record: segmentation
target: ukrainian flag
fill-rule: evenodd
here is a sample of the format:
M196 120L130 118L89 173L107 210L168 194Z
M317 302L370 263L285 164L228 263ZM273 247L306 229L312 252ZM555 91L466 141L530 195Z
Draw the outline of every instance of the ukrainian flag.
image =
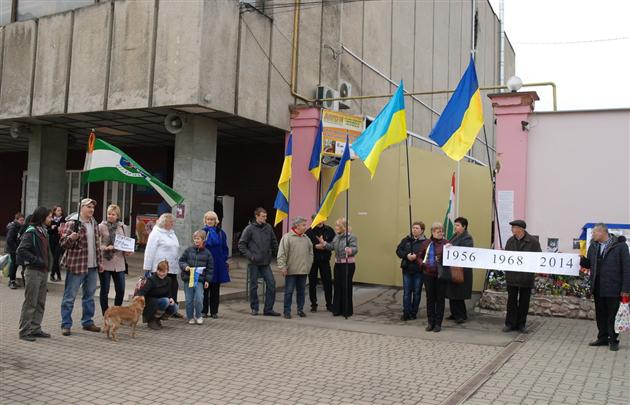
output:
M483 125L483 117L482 102L474 62L471 56L468 67L443 112L429 136L434 141L440 146L447 156L456 161L461 160L471 148L479 131Z
M313 175L318 182L320 177L322 157L323 147L323 140L322 136L323 132L323 124L321 118L318 129L314 142L308 169Z
M318 224L327 220L334 206L337 197L344 191L349 189L350 181L350 170L351 164L349 143L347 140L342 157L333 177L324 199L315 218L314 219L311 226L313 228Z
M352 145L352 149L364 163L370 172L373 179L381 154L387 147L406 140L407 136L403 82L401 81L397 90L394 95L372 123L369 125Z
M281 222L288 217L289 207L289 193L291 176L292 154L292 134L290 134L286 148L284 160L280 177L278 181L278 193L273 207L276 209L276 214L274 226Z

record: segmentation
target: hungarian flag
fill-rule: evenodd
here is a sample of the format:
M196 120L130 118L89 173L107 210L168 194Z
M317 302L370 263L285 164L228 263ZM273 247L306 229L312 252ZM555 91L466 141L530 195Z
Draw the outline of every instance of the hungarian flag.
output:
M151 175L131 158L119 149L104 141L96 138L93 131L89 136L88 148L81 180L85 183L104 181L115 181L134 184L153 188L168 204L172 207L183 202L184 198L179 194L156 178Z
M455 186L456 182L455 181L455 173L453 173L451 185L449 202L444 221L444 228L445 238L449 240L453 237L454 233L454 223L455 215L454 211L455 197L455 191L456 193Z

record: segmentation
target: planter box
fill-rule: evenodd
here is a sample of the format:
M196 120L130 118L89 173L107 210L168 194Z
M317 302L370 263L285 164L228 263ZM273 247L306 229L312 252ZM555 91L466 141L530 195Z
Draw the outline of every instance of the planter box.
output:
M595 307L592 299L579 298L570 296L557 296L533 294L530 303L529 314L544 316L550 316L581 319L595 320ZM480 308L499 311L505 311L507 304L507 292L502 292L490 290L486 290L482 294L479 304Z

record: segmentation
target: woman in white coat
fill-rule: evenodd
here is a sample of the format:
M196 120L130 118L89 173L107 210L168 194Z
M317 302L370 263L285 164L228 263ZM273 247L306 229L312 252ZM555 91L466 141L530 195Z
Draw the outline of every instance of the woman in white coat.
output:
M177 297L178 285L177 277L179 272L179 265L178 263L180 246L174 230L175 217L170 213L164 213L159 218L156 224L149 235L145 251L143 268L147 277L150 273L156 272L158 263L164 260L168 261L169 267L168 276L171 280L171 297Z

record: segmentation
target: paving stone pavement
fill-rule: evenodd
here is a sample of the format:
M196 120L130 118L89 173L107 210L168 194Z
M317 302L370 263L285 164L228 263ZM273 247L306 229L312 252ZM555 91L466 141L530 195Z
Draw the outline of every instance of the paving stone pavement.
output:
M358 288L356 316L347 321L323 312L289 320L249 315L245 301L223 302L219 320L207 319L203 325L189 325L180 320L166 320L164 329L156 332L141 325L136 339L131 339L129 328L122 328L119 343L107 340L103 334L83 331L75 326L71 337L61 337L59 326L61 293L49 292L43 326L53 337L28 343L17 339L17 327L24 290L12 291L2 284L0 291L0 404L174 404L429 404L454 403L452 395L466 382L479 378L479 373L518 339L518 334L500 334L501 315L471 314L471 321L464 326L445 323L443 333L425 332L422 320L407 324L390 319L396 315L391 299L397 290ZM583 347L595 330L593 322L546 319L537 321L542 327L522 344L511 359L483 384L467 403L534 403L538 399L570 404L576 398L615 403L628 388L628 344L624 341L620 352L613 354L602 348L593 350ZM389 322L381 322L375 310L384 300L391 303ZM81 315L79 298L74 311L75 322ZM98 314L94 320L99 326L103 320ZM279 293L275 309L282 303Z

